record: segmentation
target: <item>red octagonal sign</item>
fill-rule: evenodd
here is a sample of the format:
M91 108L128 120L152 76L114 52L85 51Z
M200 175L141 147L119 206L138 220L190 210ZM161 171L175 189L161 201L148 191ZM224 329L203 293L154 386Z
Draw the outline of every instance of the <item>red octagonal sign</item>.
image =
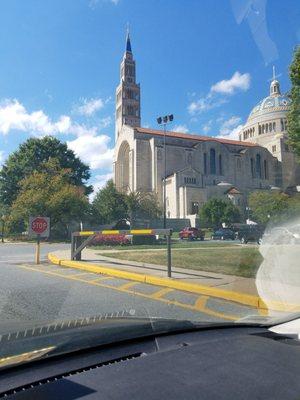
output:
M39 235L42 237L47 237L49 236L50 226L50 218L46 217L30 217L29 224L29 235L32 236Z

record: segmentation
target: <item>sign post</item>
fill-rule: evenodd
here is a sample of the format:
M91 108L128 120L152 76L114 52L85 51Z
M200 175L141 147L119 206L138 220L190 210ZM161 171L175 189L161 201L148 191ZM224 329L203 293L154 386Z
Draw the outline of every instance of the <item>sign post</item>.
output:
M42 237L47 238L49 237L50 231L50 218L48 217L30 217L29 220L29 228L28 233L30 237L36 237L37 240L36 245L35 261L37 265L38 264L40 263L40 240Z

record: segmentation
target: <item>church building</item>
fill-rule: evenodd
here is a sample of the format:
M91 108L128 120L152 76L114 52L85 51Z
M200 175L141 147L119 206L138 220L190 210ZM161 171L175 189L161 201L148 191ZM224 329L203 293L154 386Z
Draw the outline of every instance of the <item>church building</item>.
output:
M127 192L136 191L149 191L157 193L159 200L163 202L163 194L166 160L166 210L168 218L189 218L193 224L201 206L211 198L216 197L229 199L244 212L248 193L255 190L285 190L300 184L300 172L294 155L287 143L286 116L290 103L289 97L281 95L279 82L273 77L270 87L270 95L261 101L253 108L245 125L239 135L239 141L206 136L168 131L164 135L163 131L141 127L141 107L140 84L136 82L136 66L133 56L129 34L127 34L126 47L120 70L120 83L116 90L116 114L114 168L114 181L118 190Z

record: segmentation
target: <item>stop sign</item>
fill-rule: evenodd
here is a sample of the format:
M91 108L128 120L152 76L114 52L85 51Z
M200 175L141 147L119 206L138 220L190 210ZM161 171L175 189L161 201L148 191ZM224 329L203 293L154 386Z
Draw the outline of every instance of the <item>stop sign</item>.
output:
M47 237L49 236L50 228L50 218L46 217L30 217L29 222L29 235L32 236L40 235L42 237Z

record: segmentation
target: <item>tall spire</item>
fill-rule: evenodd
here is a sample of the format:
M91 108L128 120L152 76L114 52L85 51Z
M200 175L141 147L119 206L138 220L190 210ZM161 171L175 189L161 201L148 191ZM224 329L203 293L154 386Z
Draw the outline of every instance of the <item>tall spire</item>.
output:
M129 31L129 23L127 23L127 27L126 40L126 52L132 53L130 38Z
M122 126L125 125L133 127L140 126L140 85L136 81L136 67L132 52L128 26L127 24L126 43L125 52L123 56L120 68L120 82L116 90L116 141L122 130Z

